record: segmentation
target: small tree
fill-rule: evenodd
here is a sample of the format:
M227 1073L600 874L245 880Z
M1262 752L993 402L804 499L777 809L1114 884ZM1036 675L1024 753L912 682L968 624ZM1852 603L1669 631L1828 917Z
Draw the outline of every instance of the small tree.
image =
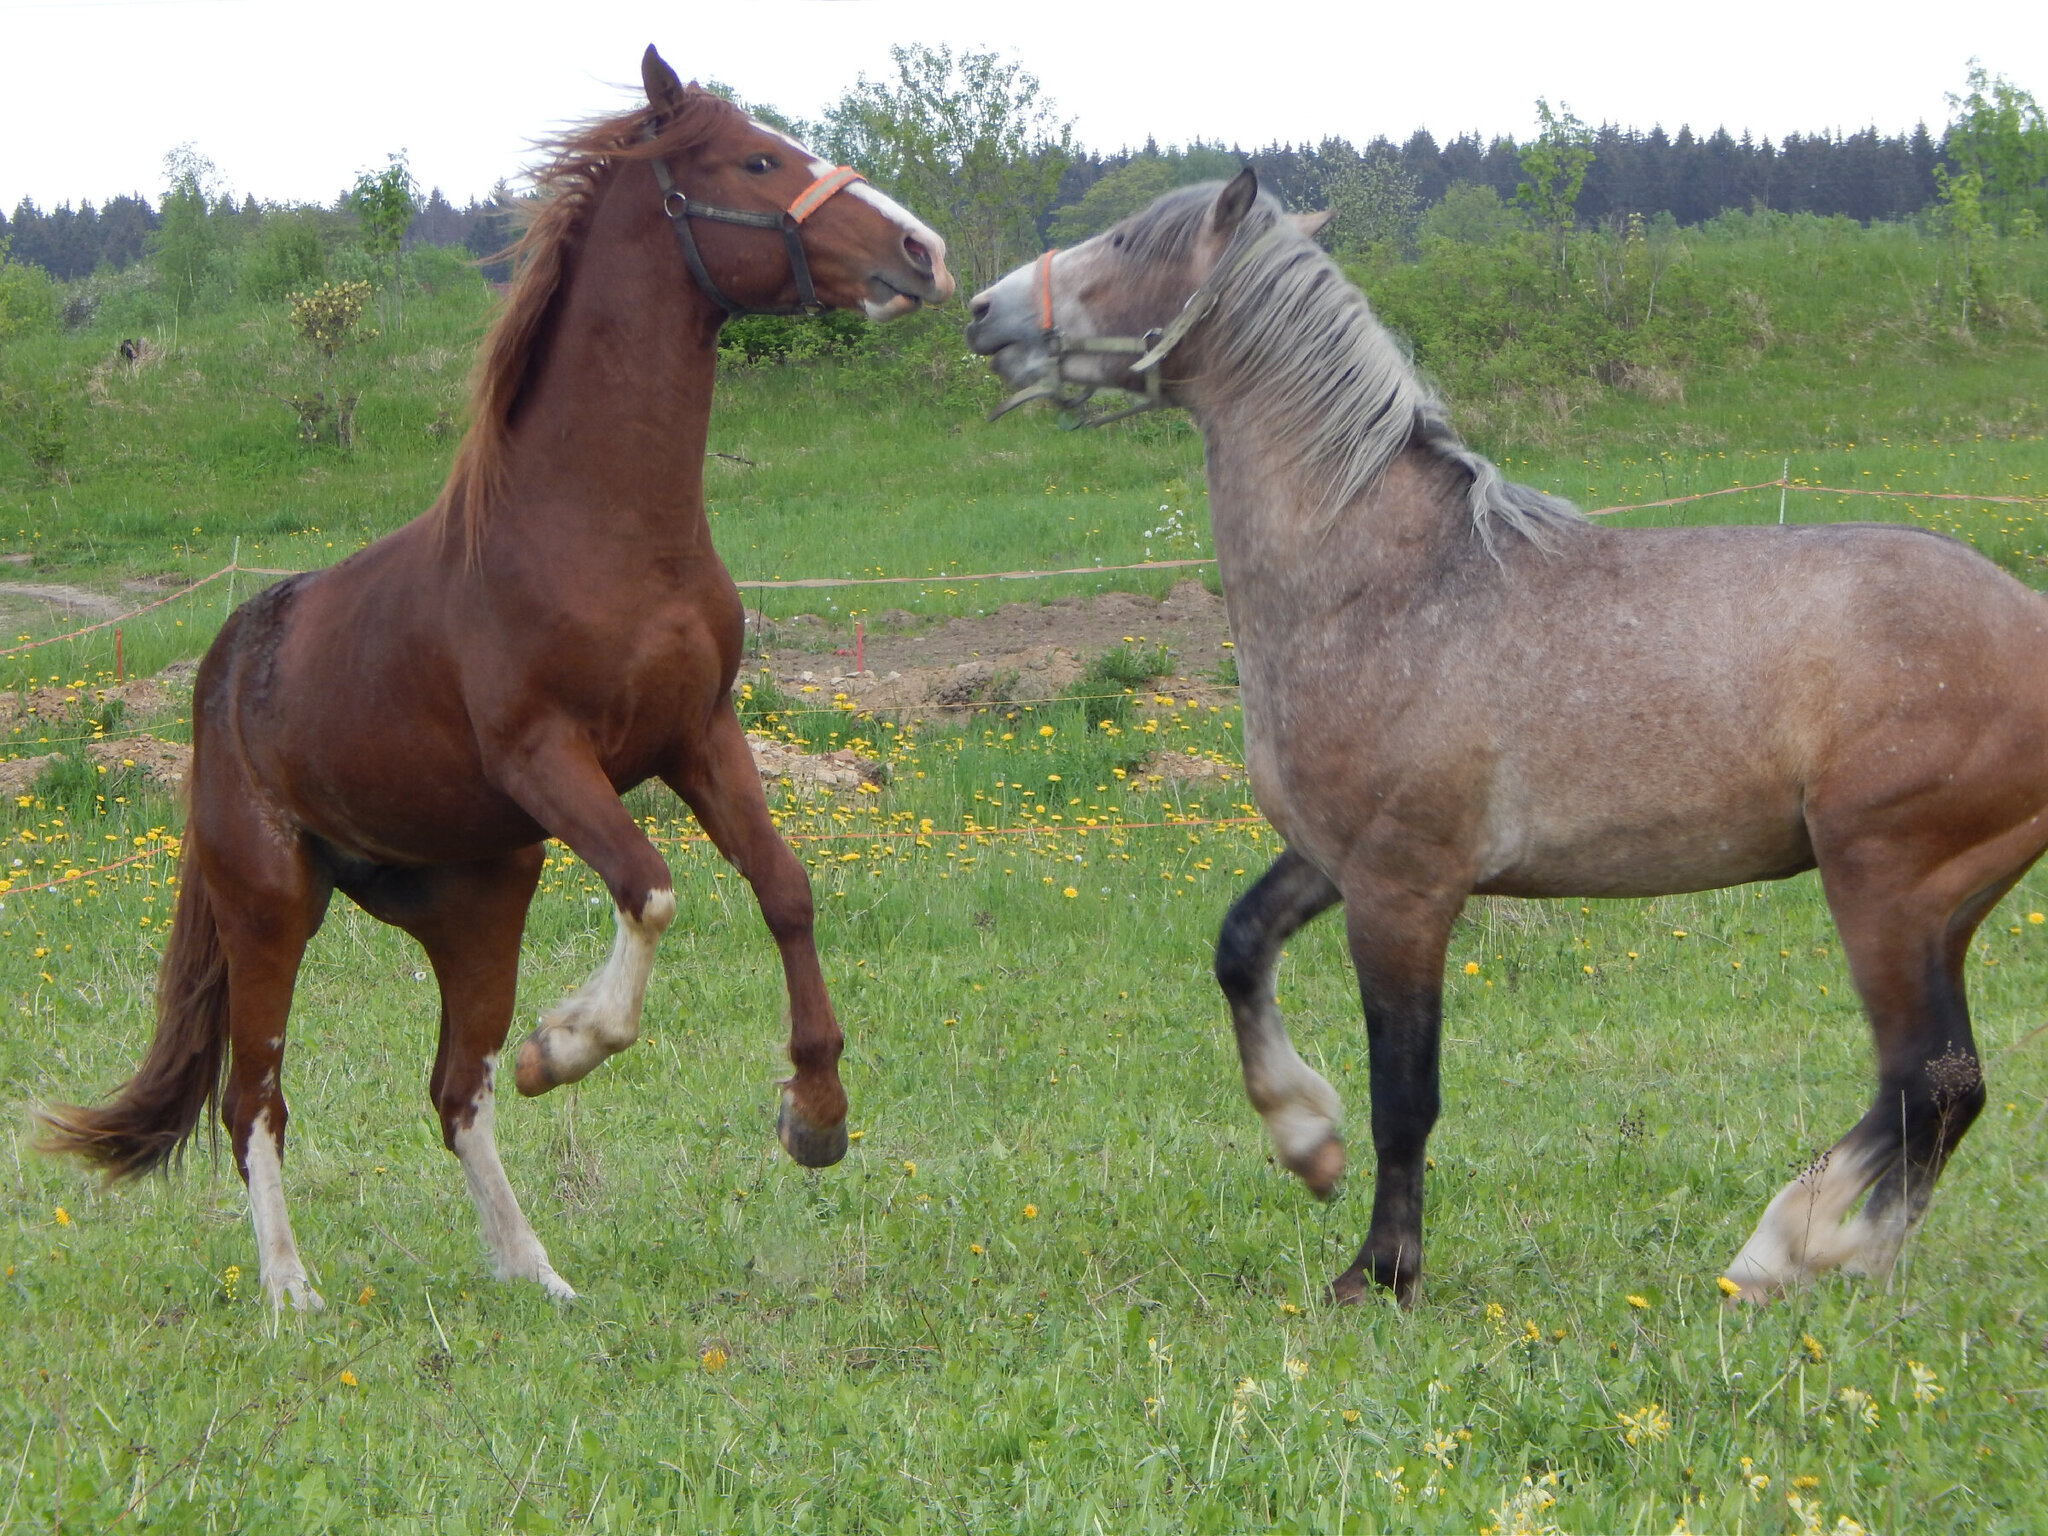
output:
M362 328L360 322L372 294L367 281L323 285L309 292L289 294L291 322L300 339L315 352L318 387L308 394L286 397L298 416L301 441L317 443L331 417L337 446L345 450L352 446L353 413L359 398L355 393L343 394L336 380L336 362L345 350L377 335L377 331Z
M389 155L387 167L381 172L364 171L345 200L361 221L363 245L377 267L387 294L395 298L395 325L403 329L402 278L401 263L404 237L418 208L418 190L406 164L404 150Z
M1986 225L2000 234L2031 236L2048 223L2048 122L2034 96L2000 77L1992 77L1973 59L1968 76L1969 92L1966 96L1949 95L1948 103L1958 116L1947 132L1943 148L1962 176L1976 176L1975 190ZM1954 207L1951 189L1960 186L1960 178L1945 179L1937 167L1944 206Z
M1071 124L1057 119L1036 78L992 53L953 52L946 47L896 46L891 49L897 72L894 82L861 81L828 112L820 129L826 151L854 166L932 222L947 240L963 291L971 292L1039 249L1038 222L1048 212L1073 152Z
M1560 288L1563 292L1568 237L1573 225L1576 202L1594 155L1591 130L1562 103L1555 113L1541 97L1536 103L1540 126L1538 137L1520 151L1519 163L1524 179L1516 189L1515 202L1526 209L1538 227L1553 232Z
M168 183L162 199L159 226L146 243L159 274L171 291L175 315L183 318L221 274L228 232L224 221L214 210L220 194L219 173L213 162L188 143L169 151L164 162Z
M1980 299L1983 282L1980 254L1985 241L1993 235L1993 227L1984 210L1984 177L1974 169L1952 174L1946 166L1937 165L1933 172L1939 191L1936 222L1954 244L1957 267L1957 290L1960 304L1962 330L1969 331L1972 303Z

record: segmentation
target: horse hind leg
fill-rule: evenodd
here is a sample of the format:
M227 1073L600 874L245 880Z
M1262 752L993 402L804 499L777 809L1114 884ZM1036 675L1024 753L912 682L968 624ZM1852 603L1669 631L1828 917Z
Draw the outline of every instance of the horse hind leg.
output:
M518 955L525 917L541 867L543 851L536 845L487 863L405 871L385 870L347 890L370 914L404 929L422 944L436 977L441 1001L439 1044L429 1088L447 1146L458 1158L498 1280L532 1279L557 1300L574 1299L576 1293L555 1271L511 1189L495 1144L495 1065L514 1012Z
M1276 1002L1273 971L1281 947L1301 927L1339 900L1338 887L1298 853L1284 852L1232 906L1218 936L1214 972L1230 1009L1248 1098L1264 1120L1282 1165L1302 1179L1318 1200L1332 1197L1345 1167L1344 1149L1337 1128L1342 1116L1342 1102L1330 1083L1303 1061L1289 1039Z
M288 1115L280 1081L286 1030L296 975L306 947L322 918L330 888L302 847L279 859L267 828L259 832L266 854L235 868L221 850L217 832L202 840L202 855L227 961L230 1061L220 1109L236 1163L246 1185L258 1252L260 1281L275 1311L287 1302L301 1312L325 1306L311 1284L296 1244L283 1193L282 1164Z
M1967 1009L1962 972L1971 936L1982 917L2012 883L2010 878L1980 890L1957 911L1914 914L1899 903L1857 903L1838 876L1828 888L1857 987L1872 1021L1880 1081L1872 1103L1858 1124L1775 1195L1752 1235L1725 1272L1742 1300L1762 1300L1835 1268L1880 1279L1888 1277L1908 1235L1921 1220L1946 1161L1984 1105L1985 1090ZM1867 1195L1853 1218L1849 1210Z

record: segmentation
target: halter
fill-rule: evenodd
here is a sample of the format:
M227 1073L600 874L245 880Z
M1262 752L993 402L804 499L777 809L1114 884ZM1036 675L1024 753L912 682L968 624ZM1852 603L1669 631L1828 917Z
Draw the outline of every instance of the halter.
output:
M817 299L800 233L803 223L834 195L864 177L850 167L840 166L814 180L781 212L730 210L694 201L675 186L665 161L658 156L651 161L662 198L662 208L675 233L690 275L704 295L724 310L728 319L750 315L818 317L828 308ZM800 299L796 306L751 309L726 296L715 284L702 261L690 223L694 218L781 231ZM659 132L659 118L649 122L646 136L651 139Z
M1214 309L1222 285L1278 234L1283 225L1278 221L1224 257L1186 300L1177 316L1164 328L1154 328L1137 337L1065 337L1053 320L1052 262L1058 248L1046 251L1036 262L1035 287L1043 342L1053 363L1050 371L1003 402L987 417L991 421L1034 399L1052 399L1063 412L1062 425L1069 429L1098 426L1170 405L1164 396L1160 366L1184 338ZM1117 410L1089 412L1087 403L1103 386L1067 378L1060 368L1066 355L1091 354L1138 354L1129 371L1142 379L1143 390L1118 389L1124 396L1136 396L1136 403Z

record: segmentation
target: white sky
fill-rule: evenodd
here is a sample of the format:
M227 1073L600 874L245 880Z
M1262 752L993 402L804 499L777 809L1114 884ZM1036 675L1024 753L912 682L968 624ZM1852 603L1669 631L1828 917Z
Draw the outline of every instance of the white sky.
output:
M1958 0L1941 7L1750 0L1431 4L1244 3L1037 0L938 6L894 0L718 0L714 3L444 3L440 0L0 0L0 208L160 191L164 152L187 141L213 160L237 195L324 202L402 147L422 187L440 186L458 205L531 161L531 140L564 123L630 106L641 48L653 40L684 78L716 78L795 117L816 116L861 74L888 76L890 43L920 42L999 51L1039 77L1084 144L1099 149L1201 138L1242 144L1433 133L1530 134L1538 94L1596 124L1744 129L1776 139L1792 131L1940 128L1971 57L2048 99L2048 4L2041 0Z

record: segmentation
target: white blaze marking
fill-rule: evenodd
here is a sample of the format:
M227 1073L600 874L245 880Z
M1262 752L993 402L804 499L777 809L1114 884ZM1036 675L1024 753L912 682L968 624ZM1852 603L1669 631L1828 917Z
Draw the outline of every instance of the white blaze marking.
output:
M298 1311L325 1309L323 1299L312 1289L295 1244L283 1195L278 1138L270 1127L267 1108L254 1118L245 1151L246 1179L252 1224L258 1248L260 1280L276 1311L288 1299Z
M477 1210L484 1240L492 1254L497 1279L533 1279L558 1300L575 1299L575 1291L553 1270L543 1247L532 1231L510 1187L495 1145L493 1080L497 1058L488 1055L483 1062L485 1080L472 1103L472 1124L454 1133L454 1149L462 1166L470 1195Z
M907 233L929 249L936 260L943 258L945 247L943 239L927 225L889 196L863 180L849 184L843 191L867 203L901 226ZM817 158L809 148L787 134L753 118L752 123L765 134L781 141L806 160L807 167L814 179L826 176L837 168L831 163Z

